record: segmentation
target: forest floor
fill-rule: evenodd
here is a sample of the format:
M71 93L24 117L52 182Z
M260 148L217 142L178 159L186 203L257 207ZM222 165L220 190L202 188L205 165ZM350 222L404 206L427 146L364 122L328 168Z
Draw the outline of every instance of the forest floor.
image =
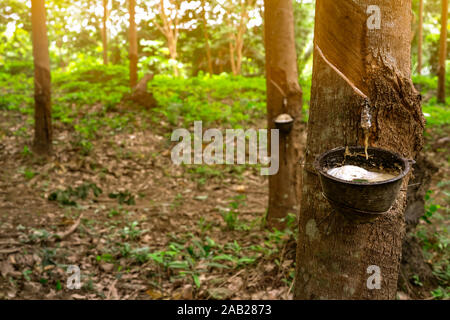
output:
M295 248L294 232L289 230L269 232L262 227L267 199L267 180L259 175L259 168L234 166L220 167L199 166L183 167L173 165L170 158L170 144L157 127L143 130L138 121L134 124L135 132L119 133L93 140L93 152L84 157L69 139L73 136L70 127L55 125L54 155L50 160L38 159L28 151L29 134L13 135L26 119L19 113L2 112L0 129L5 135L1 142L0 171L0 298L103 299L190 299L194 298L287 299L292 297L290 290L294 272ZM69 290L66 285L69 275L66 271L68 264L80 267L82 290ZM61 239L57 235L71 229L81 215L81 220L76 230ZM289 225L293 229L294 217Z
M97 135L91 142L90 151L86 153L74 138L73 126L56 122L54 130L54 156L50 159L39 159L30 152L32 126L22 129L28 115L0 109L0 299L291 299L295 263L296 215L288 216L286 230L267 230L264 225L267 201L267 178L261 176L257 166L174 166L170 158L170 129L163 123L153 123L149 126L145 117L135 117L128 130ZM431 211L433 224L421 222L418 228L418 237L427 248L426 259L430 265L436 266L448 282L448 245L450 165L449 142L450 129L427 129L425 152L440 169L433 179L431 199L427 202ZM69 264L80 267L82 288L78 290L67 288ZM119 108L105 116L113 118L129 110ZM99 107L94 105L79 111L79 118ZM411 279L412 287L420 285L420 279ZM447 281L436 290L445 290ZM442 298L437 291L433 296Z

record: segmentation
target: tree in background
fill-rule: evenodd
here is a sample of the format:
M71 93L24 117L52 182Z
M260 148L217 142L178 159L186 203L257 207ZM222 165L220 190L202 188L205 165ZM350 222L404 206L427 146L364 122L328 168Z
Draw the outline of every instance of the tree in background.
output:
M439 103L445 103L445 77L446 67L447 45L447 35L448 13L448 0L441 0L442 7L441 22L441 27L439 57L438 82L438 93L437 97Z
M103 8L102 27L102 34L103 54L103 62L105 65L108 64L108 40L107 29L108 11L108 7L107 9L108 4L108 0L103 0Z
M247 24L249 20L249 11L255 6L256 0L240 0L238 5L237 5L231 1L224 2L221 6L226 12L224 19L228 27L229 48L230 62L231 68L233 75L237 75L241 74L241 70L243 54L244 38L245 33L247 30ZM237 15L233 14L237 11L239 12Z
M315 2L313 1L310 3L306 3L303 1L300 3L294 1L294 15L296 47L298 58L298 71L300 76L301 76L312 59L313 48L312 41L314 21L314 12Z
M51 57L51 61L52 60L58 61L58 67L64 70L66 65L65 56L66 53L65 46L63 39L67 39L69 32L67 22L67 10L70 4L67 0L53 0L52 3L52 11L48 7L46 10L46 17L49 22L50 20L52 24L51 31L47 29L48 36L50 40L55 40L54 43L57 49L58 48L56 56Z
M420 0L419 5L419 22L418 41L418 54L417 52L418 58L417 57L418 61L417 73L420 75L422 71L422 56L423 36L423 8L424 6L423 1L425 0Z
M207 22L206 15L206 11L205 0L202 0L201 7L202 28L205 40L205 45L206 53L208 64L208 72L213 75L213 66L212 61L211 48L209 42L209 35Z
M364 140L360 122L364 102L367 97L371 104L372 124L370 131L370 141L371 145L397 152L406 158L412 159L422 147L424 124L419 95L412 84L410 68L411 0L401 0L394 2L387 0L340 1L328 0L317 0L316 4L314 61L306 154L306 162L303 173L294 297L298 299L395 299L404 230L404 212L406 200L406 192L402 190L392 208L383 216L370 223L360 224L350 222L340 214L333 211L322 195L318 177L313 168L312 164L317 156L330 149L341 146L362 145ZM370 290L366 283L371 275L367 273L370 266L380 267L381 289ZM366 12L369 5L378 5L381 14L380 27L368 26L370 15ZM402 189L406 190L408 179L404 179Z
M281 114L289 114L294 120L293 129L288 133L280 132L279 165L278 173L269 177L269 199L267 220L270 226L280 227L288 213L296 213L298 209L301 182L299 160L301 152L300 137L302 130L300 126L302 105L302 92L298 82L297 60L295 45L293 7L291 0L265 0L264 5L264 22L266 57L267 114L269 130L275 128L274 120Z
M179 76L178 64L177 60L178 56L177 49L177 45L179 34L180 10L180 2L177 0L168 0L170 6L166 8L164 0L160 0L160 16L162 23L162 25L155 21L156 25L166 39L170 57L172 59L174 75Z
M133 88L136 86L138 77L137 65L138 61L138 48L137 31L135 19L135 0L129 0L129 44L130 76L130 87Z
M45 0L31 0L32 7L31 8L33 55L34 59L34 87L35 109L35 125L34 150L37 154L44 155L49 155L52 151L52 134L51 111L51 83L50 62L48 44L46 21Z
M109 64L128 64L129 46L124 44L129 42L129 31L128 0L106 1L107 14L106 28L103 28L104 12L103 0L55 0L47 8L47 20L53 23L48 28L49 47L51 61L65 67L76 60L87 59L94 61L100 52L100 59L103 60L103 30L106 29L107 51L105 56ZM223 20L228 13L215 1L204 1L204 11L207 23L206 34L204 33L201 1L190 2L177 0L179 4L178 38L176 46L178 71L186 75L196 75L199 71L210 72L205 35L207 36L211 58L213 73L232 72L229 50L229 32L236 32L237 28L231 30ZM135 1L136 20L139 37L138 42L139 60L142 64L143 71L164 74L173 74L173 59L171 59L166 37L157 27L155 22L163 26L160 14L160 0L151 0L147 1ZM31 57L31 38L28 34L31 21L28 17L30 10L22 0L2 0L0 7L0 31L5 30L8 24L14 24L17 31L5 41L0 41L0 51L7 46L17 46L17 49L10 50L8 57L23 63L31 60L18 58L23 52ZM241 74L261 76L264 72L264 49L258 8L250 7L248 25L244 35L244 44L242 50ZM238 24L240 13L239 2L228 10L233 13L234 27ZM175 0L165 0L164 4L167 17L172 18L170 3L175 4ZM219 0L223 3L230 0ZM257 0L260 7L262 1ZM312 5L307 10L313 10Z

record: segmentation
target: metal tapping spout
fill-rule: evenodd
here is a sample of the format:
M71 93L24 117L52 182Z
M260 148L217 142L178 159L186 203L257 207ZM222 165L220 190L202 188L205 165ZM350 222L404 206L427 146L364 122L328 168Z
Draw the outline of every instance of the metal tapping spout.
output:
M369 130L371 126L371 122L370 105L368 98L364 99L363 107L361 113L361 127L365 130L363 131L367 131Z

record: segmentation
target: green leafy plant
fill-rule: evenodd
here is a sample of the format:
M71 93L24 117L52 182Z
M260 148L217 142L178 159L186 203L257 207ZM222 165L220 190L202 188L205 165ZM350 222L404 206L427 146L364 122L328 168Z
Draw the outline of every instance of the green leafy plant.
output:
M112 199L117 199L119 204L135 205L135 196L133 195L128 191L124 191L124 192L121 191L117 193L111 193L107 196Z
M205 217L200 217L200 218L197 224L199 229L200 229L201 234L203 234L212 228L213 224L210 222L206 222L206 221Z
M434 298L439 300L444 299L449 299L450 297L450 292L448 288L445 288L439 287L437 288L431 292L431 293L433 297Z
M22 151L22 155L25 157L32 155L32 153L30 149L27 145L25 145Z
M417 275L413 275L411 281L412 279L412 283L416 285L417 286L423 287L421 286L423 286L423 284L420 280L419 276Z
M233 230L237 228L239 221L238 217L239 213L238 208L241 206L245 205L245 201L246 197L245 195L238 195L234 197L233 197L231 203L230 201L229 206L230 208L226 210L222 210L221 214L225 222L227 227L229 230ZM245 226L241 224L240 228L245 228Z
M50 193L48 197L48 201L55 201L64 206L76 206L77 204L76 200L80 199L83 200L87 199L90 189L92 192L94 197L96 198L102 193L102 189L99 188L96 184L92 183L85 183L79 186L74 189L71 186L64 190L56 190Z
M27 269L22 272L22 273L24 277L27 281L31 281L30 275L33 273L32 270Z
M98 262L102 262L100 261L111 263L109 262L114 262L115 259L113 255L109 253L104 253L100 255L98 255L97 254L96 259Z
M131 240L135 240L137 239L143 234L144 230L140 230L138 226L139 225L138 221L133 221L123 228L121 234L122 238Z
M62 286L60 280L57 280L56 283L55 287L57 291L61 291L62 290Z
M432 199L431 197L432 191L430 190L428 190L425 196L426 205L425 206L425 213L423 217L422 215L422 219L426 221L428 224L432 224L431 223L430 219L432 218L433 214L435 214L440 207L440 205L435 204Z
M35 177L37 173L30 169L26 168L23 173L25 178L28 180L30 180L34 177Z

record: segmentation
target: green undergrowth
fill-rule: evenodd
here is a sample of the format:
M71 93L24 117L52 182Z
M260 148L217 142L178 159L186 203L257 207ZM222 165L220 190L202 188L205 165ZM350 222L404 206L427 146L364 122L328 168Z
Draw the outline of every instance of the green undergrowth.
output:
M178 126L189 127L195 121L203 121L204 125L239 128L258 123L266 117L266 80L262 77L252 77L234 76L225 73L218 75L201 75L189 78L176 78L157 74L149 84L149 90L154 94L159 106L152 110L140 110L139 115L150 113L152 118L158 122L164 121L173 127ZM123 97L130 92L128 85L128 67L123 65L101 65L88 58L82 58L79 62L70 64L64 70L58 69L52 71L52 116L54 121L74 126L84 139L92 138L79 127L92 127L104 125L114 128L126 125L128 121L107 119L110 112L117 112ZM33 85L32 74L12 66L0 68L0 109L15 110L31 116L34 112ZM309 103L310 77L299 79L303 90L304 110L303 120L307 121L307 112ZM119 115L115 114L113 118L124 117L131 111L127 110ZM82 115L83 121L79 119ZM94 129L88 131L99 131Z
M436 95L437 93L437 85L438 81L437 76L421 76L417 75L413 76L413 81L420 91L422 95L425 99L422 102L422 110L424 114L426 121L427 127L439 127L450 124L450 72L448 72L446 76L446 103L438 103ZM432 94L430 97L430 93Z
M425 207L425 214L422 218L427 224L418 224L415 235L421 242L425 260L431 264L433 272L439 282L439 286L430 293L436 299L450 299L450 236L448 226L448 215L450 212L449 206L442 206L437 204L432 191L428 191L425 197L426 202ZM450 193L448 189L450 181L443 181L438 184L439 187L444 189L445 203L450 204Z
M250 266L255 266L264 261L272 263L283 273L283 282L292 283L295 266L294 262L287 270L280 268L284 258L286 246L290 243L295 243L296 234L295 219L290 216L285 230L259 230L260 226L254 226L253 242L249 242L238 236L239 240L220 241L210 235L217 226L213 226L212 222L206 223L205 219L200 220L196 229L188 233L169 233L167 245L163 248L155 249L149 246L138 246L137 240L147 231L141 229L137 221L131 222L120 231L122 242L111 242L106 250L97 256L97 260L115 264L115 269L118 274L127 270L122 267L124 263L119 261L125 259L128 265L145 265L148 269L148 277L157 284L168 280L173 282L185 278L198 288L202 286L202 274L206 275L216 272L221 273L228 272L237 273L240 269ZM241 229L237 231L227 228L221 232L249 232L249 229Z

